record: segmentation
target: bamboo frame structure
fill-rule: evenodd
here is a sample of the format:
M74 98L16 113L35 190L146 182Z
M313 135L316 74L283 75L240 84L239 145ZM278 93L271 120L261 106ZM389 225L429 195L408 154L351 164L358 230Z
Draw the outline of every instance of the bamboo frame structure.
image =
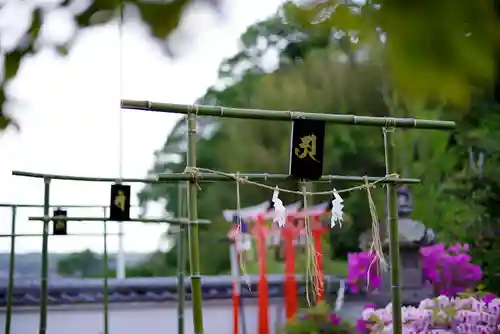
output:
M12 312L12 305L14 285L15 258L16 238L19 237L44 237L44 233L33 234L33 233L20 234L16 233L17 210L20 208L43 208L45 205L33 204L18 204L0 203L0 208L11 208L11 234L0 234L0 238L10 237L11 238L9 262L9 270L7 296L6 319L4 330L4 334L11 334ZM103 237L104 246L103 265L104 269L103 306L103 312L104 334L110 333L108 328L109 318L108 291L108 274L107 276L108 261L107 236L120 235L116 233L107 233L106 224L104 224L104 234L92 233L73 234L68 236L78 236L82 237L101 236ZM49 208L77 208L103 208L103 217L106 217L107 205L50 205Z
M181 225L177 236L178 243L177 248L177 269L178 287L177 291L178 295L177 320L177 330L178 334L184 334L185 324L184 320L185 308L185 270L186 264L185 247L186 231L185 226ZM185 202L183 199L183 193L185 193L188 184L183 188L184 184L178 184L178 205L177 209L176 216L184 216L186 211Z
M187 219L181 218L163 218L159 219L155 218L132 218L126 221L129 222L155 223L167 223L173 225L203 224L208 224L211 222L208 220L203 220L191 221ZM55 220L77 221L82 222L88 222L105 221L103 222L114 221L106 217L102 218L100 217L77 217L55 216L32 216L27 219L33 221L47 221L49 222Z
M0 238L25 237L42 237L44 233L23 233L19 234L0 234ZM75 233L77 234L56 235L51 235L51 237L67 237L65 236L72 237L96 237L104 235L101 233ZM116 236L121 235L121 233L107 233L107 236Z
M234 181L238 179L252 181L282 181L290 179L290 176L285 174L248 173L234 174L225 174L225 175L210 173L198 173L194 174L176 173L162 173L157 175L157 180L161 182L184 181L196 182L225 181ZM365 181L372 182L376 182L382 184L391 184L395 183L400 184L416 184L420 183L420 179L410 178L397 178L399 179L368 176L364 177L358 176L323 175L320 180L313 182L326 182L343 181L364 183Z
M48 273L48 248L49 226L50 221L59 219L63 219L67 221L97 221L104 222L104 233L107 234L106 222L111 221L106 215L106 211L107 207L104 207L104 217L71 217L49 216L50 207L50 188L51 180L83 181L92 182L106 182L129 183L160 183L156 180L146 179L101 178L74 176L57 175L36 173L20 171L13 171L11 175L43 179L44 183L44 193L43 216L32 216L27 219L31 221L43 221L42 246L42 264L41 268L40 303L39 334L46 334L47 330L48 283L47 281ZM203 220L179 218L164 218L160 219L152 218L133 218L126 221L134 222L153 223L166 223L174 225L190 225L207 224L211 222L207 220ZM108 286L107 275L105 275L104 288L104 310L105 314L104 323L104 334L109 334L108 301ZM108 256L106 251L104 261L107 267ZM105 249L107 249L107 238L104 238ZM12 234L15 235L15 224L13 221L13 229ZM81 208L86 206L77 206Z
M187 105L134 100L121 100L121 107L124 109L181 114L198 116L208 116L260 120L291 121L298 119L303 119L324 121L328 123L337 124L377 127L416 128L420 129L451 130L455 128L455 122L450 121L425 120L409 118L381 117L346 115L290 111L265 110L255 109L233 108L226 107L201 105Z
M196 135L197 131L196 116L209 116L261 120L292 121L298 119L318 120L334 124L354 125L376 127L384 129L407 128L443 130L451 130L455 128L455 122L450 121L424 120L410 118L376 117L331 114L309 113L290 111L279 111L233 108L215 106L193 105L185 105L132 100L121 100L121 107L125 109L158 112L183 114L187 115L187 134L188 144L186 174L183 178L188 178L189 184L187 197L189 209L188 218L196 221L198 212L197 203L197 180L200 175L194 175L187 170L196 170ZM394 334L402 334L401 297L400 259L396 185L402 182L397 178L392 178L393 182L388 184L387 195L389 234L389 247L391 266L391 287ZM193 320L194 334L204 334L203 324L201 288L201 278L199 270L199 252L198 226L192 224L191 229L190 259L192 276L191 283L193 302ZM384 140L386 167L386 175L392 175L396 168L394 157L394 140L390 132L384 130ZM159 179L164 180L182 178L179 176L168 176L163 174ZM351 179L345 181L356 181Z

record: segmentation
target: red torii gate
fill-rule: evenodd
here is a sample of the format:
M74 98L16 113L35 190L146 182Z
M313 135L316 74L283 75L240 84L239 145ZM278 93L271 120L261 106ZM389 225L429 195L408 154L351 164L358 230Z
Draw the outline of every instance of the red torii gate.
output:
M327 228L321 226L320 217L330 210L330 203L326 202L288 215L288 219L287 224L283 230L285 254L285 280L284 284L285 296L285 306L287 319L292 317L298 312L298 304L297 287L295 267L295 254L294 239L305 231L305 217L313 217L312 235L314 242L314 255L317 266L317 271L314 278L316 287L318 287L317 296L317 302L324 299L324 278L323 267L322 240L322 235L328 232ZM297 226L293 225L294 220L298 223Z
M227 236L231 239L235 239L237 235L241 235L242 231L238 230L240 225L239 220L243 224L247 224L251 222L255 222L254 226L250 229L246 227L244 233L250 232L255 238L259 265L258 300L258 306L259 310L258 314L259 334L269 334L269 313L268 309L269 303L268 291L266 255L266 238L269 234L269 232L274 226L270 228L266 226L265 221L274 219L274 211L271 207L271 203L267 201L258 205L237 210L225 210L223 214L226 220L233 222L233 226ZM233 334L239 334L239 317L240 295L241 285L239 281L238 262L239 251L235 243L233 251L236 256L233 255L232 271L234 279L233 286ZM303 203L297 202L285 207L287 213L291 215L297 213Z
M278 228L284 240L285 255L284 292L286 314L287 320L297 314L298 308L297 283L295 269L295 253L294 242L305 230L305 217L313 217L312 235L314 242L314 253L317 270L314 280L317 288L317 301L324 300L324 281L322 247L321 239L323 234L327 233L328 229L320 225L320 216L331 210L331 204L328 202L313 206L304 210L300 210L301 202L297 202L286 206L287 218L287 223L284 228ZM258 300L259 308L258 317L259 333L269 334L268 301L268 284L266 274L267 269L266 258L266 238L269 234L269 229L274 230L278 229L273 224L270 229L266 226L265 220L274 220L274 210L270 209L271 203L267 201L258 205L237 210L225 210L223 214L226 220L234 222L232 228L228 235L231 240L238 236L249 232L255 237L259 266ZM239 334L239 318L240 288L238 264L239 251L236 244L232 246L232 272L234 277L233 288L233 334ZM237 214L244 224L256 222L252 229L246 227L243 232L239 230Z

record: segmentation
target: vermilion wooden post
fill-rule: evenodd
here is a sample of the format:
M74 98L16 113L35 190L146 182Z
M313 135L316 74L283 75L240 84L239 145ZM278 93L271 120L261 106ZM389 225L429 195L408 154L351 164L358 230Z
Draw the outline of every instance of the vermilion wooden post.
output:
M238 261L239 253L237 248L236 239L234 243L230 245L230 250L231 270L233 278L233 283L232 281L233 287L232 293L233 309L233 334L239 334L239 323L240 293L241 287L239 277L239 272Z
M269 334L269 322L268 307L269 303L268 296L268 285L266 273L267 269L266 264L266 247L264 231L264 221L263 217L259 216L257 220L256 233L256 239L258 254L259 268L258 295L258 305L259 309L258 314L258 327L259 329L258 334Z

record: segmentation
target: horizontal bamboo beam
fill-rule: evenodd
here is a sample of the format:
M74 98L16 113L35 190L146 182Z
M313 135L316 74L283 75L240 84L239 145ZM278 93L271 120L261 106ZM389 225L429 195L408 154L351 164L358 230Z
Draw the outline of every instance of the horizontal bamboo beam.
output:
M158 174L157 180L163 182L200 181L200 182L207 181L235 181L237 177L251 181L277 181L290 179L290 176L286 174L233 174L224 174L226 175L211 173L200 173L196 174L184 173L168 173L166 174ZM392 183L403 184L416 184L420 183L420 179L406 178L387 178L370 176L366 178L369 183L378 182L382 184L388 184ZM359 183L365 182L365 177L359 176L349 176L327 175L323 175L319 181L313 181L316 182L329 182L338 181L361 182Z
M20 176L34 178L38 178L56 180L80 181L97 182L109 182L132 183L160 183L155 179L150 179L128 178L116 178L94 177L74 176L51 174L47 174L37 173L22 171L12 171L12 175L16 176Z
M164 218L160 219L150 218L131 218L125 222L131 222L154 223L166 223L174 225L179 225L202 224L208 224L211 222L208 220L198 220L192 222L185 218ZM30 221L53 221L57 220L74 221L101 222L105 222L114 221L107 217L76 217L54 216L31 216L27 219Z
M13 234L15 235L7 234L0 234L0 238L21 237L41 237L44 235L42 234L37 234L29 233L27 234ZM78 234L68 234L62 236L83 237L100 237L104 236L104 233L82 233ZM105 235L110 236L118 236L123 234L117 233L108 233ZM57 235L50 234L48 235L55 236L59 236Z
M216 181L234 181L237 175L233 173L224 175L212 173L199 173L195 174L187 173L181 173L159 174L156 179L127 179L96 177L89 177L62 175L36 173L21 171L13 171L11 175L38 178L60 180L85 181L92 182L108 182L135 183L176 183L188 181L201 181L205 182ZM239 173L238 177L252 181L272 181L287 180L291 177L286 174L247 173ZM368 182L379 182L383 184L397 183L398 184L415 184L420 183L420 179L404 178L393 178L383 179L383 177L375 177L371 176L366 178ZM319 182L345 181L356 182L364 182L365 178L361 176L348 176L326 175L321 178Z
M82 204L84 205L49 205L50 208L108 208L111 206L107 205L88 205ZM0 203L0 208L4 207L13 208L13 207L20 208L42 208L45 206L41 204L16 204L4 203ZM140 207L141 206L135 205L131 205L131 207L136 208Z
M222 107L218 106L194 105L186 105L135 100L121 100L121 108L126 109L183 114L196 114L202 116L209 116L248 119L273 120L280 121L288 121L299 119L320 120L335 124L356 125L364 126L385 127L410 128L448 130L454 129L457 125L452 121L426 120L407 118L379 117L316 113L289 111L284 111L253 109L235 108Z

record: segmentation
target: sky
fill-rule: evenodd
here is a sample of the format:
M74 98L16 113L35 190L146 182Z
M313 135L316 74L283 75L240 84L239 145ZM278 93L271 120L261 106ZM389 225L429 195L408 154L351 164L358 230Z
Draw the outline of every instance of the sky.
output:
M248 0L227 0L224 16L217 16L203 8L193 8L185 17L176 38L183 41L176 58L167 58L148 36L144 26L136 22L126 23L121 44L118 25L89 29L80 34L68 57L62 59L49 49L24 62L10 91L17 99L14 111L21 127L20 133L10 129L0 135L0 203L43 204L43 180L11 176L12 170L94 177L119 177L136 178L145 178L154 160L153 152L160 148L179 116L137 111L121 111L119 107L120 98L191 104L216 82L219 63L238 51L238 39L246 27L273 14L282 0L260 1L258 5ZM51 185L50 204L108 205L110 184L54 180ZM137 223L125 223L124 250L131 252L149 252L158 248L164 226L149 226ZM72 252L88 248L102 253L102 237L55 236L49 240L49 252ZM16 222L16 233L41 233L41 222L27 221L28 216L42 215L42 209L19 209ZM61 32L71 32L67 14L59 12L54 14L44 28L44 34L62 38ZM16 239L16 253L39 252L41 248L41 237L26 237ZM68 233L98 233L102 231L102 222L69 222ZM0 208L0 235L10 234L11 214L10 208ZM103 216L102 209L68 209L68 216ZM0 237L0 252L10 252L10 238ZM116 236L109 236L108 250L115 253L118 244ZM159 217L162 213L157 207L148 212L148 217ZM5 42L17 32L11 25L10 34L1 34ZM120 164L120 123L122 124L123 152ZM108 232L117 233L116 223L109 223ZM133 200L142 185L132 185ZM1 21L4 29L8 24L5 16ZM20 22L21 13L16 13L16 22Z

